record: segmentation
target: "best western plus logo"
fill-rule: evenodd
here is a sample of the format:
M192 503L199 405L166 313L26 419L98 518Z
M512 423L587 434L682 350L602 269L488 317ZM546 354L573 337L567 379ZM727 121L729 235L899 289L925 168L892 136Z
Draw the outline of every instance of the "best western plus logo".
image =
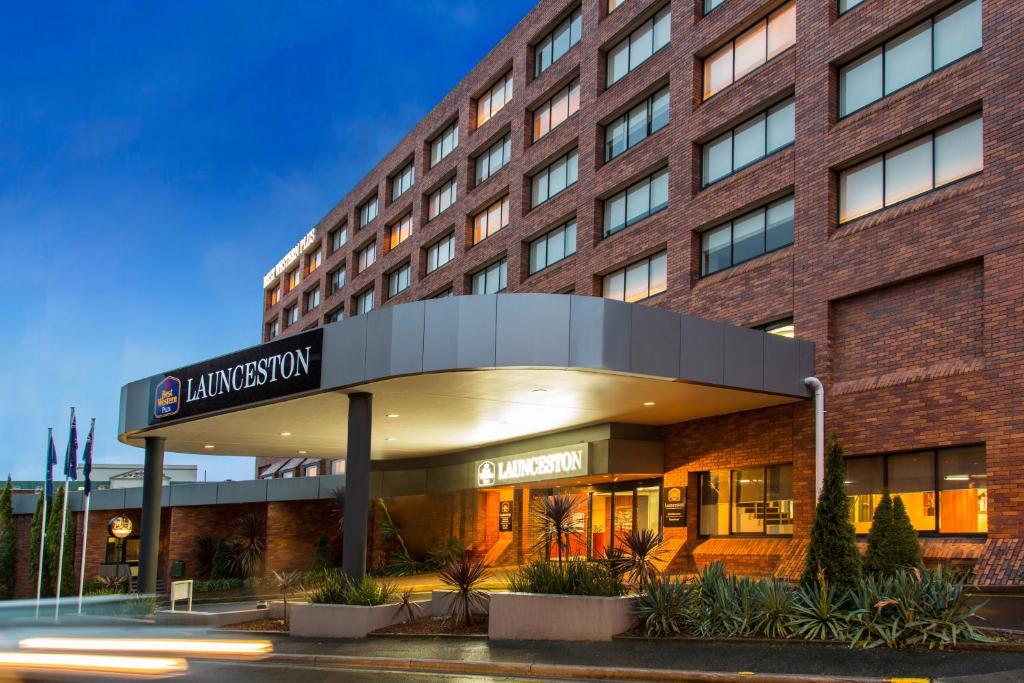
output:
M478 486L484 487L493 485L495 482L495 465L490 461L484 461L478 465L477 472Z
M154 415L158 418L164 418L177 414L180 407L180 401L181 381L176 377L172 376L168 376L156 386L154 400Z

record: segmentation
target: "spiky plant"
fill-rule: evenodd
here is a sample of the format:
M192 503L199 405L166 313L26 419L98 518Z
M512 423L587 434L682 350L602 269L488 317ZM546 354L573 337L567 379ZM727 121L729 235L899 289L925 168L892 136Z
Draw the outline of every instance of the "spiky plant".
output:
M682 582L677 578L663 577L659 580L652 580L646 584L636 599L634 613L647 635L656 636L669 636L678 635L685 630L687 623L687 612L691 589L690 584Z
M262 574L263 563L266 547L266 527L265 520L257 514L246 514L238 520L231 546L231 556L230 560L234 573L243 577L253 577Z
M410 587L399 594L399 603L397 613L400 619L404 615L404 621L412 621L420 614L420 606L411 599L413 591Z
M289 623L288 602L289 595L299 590L301 585L302 575L299 571L290 571L282 572L272 571L276 582L277 588L281 595L283 603L284 621L286 629Z
M445 584L451 586L455 589L449 609L448 619L458 626L470 625L473 611L483 611L487 603L487 595L480 590L479 586L488 576L487 568L482 559L463 552L461 555L447 562L439 571L439 578Z
M536 532L536 540L533 547L534 551L541 553L546 557L549 549L553 544L556 550L560 568L565 558L569 556L572 541L580 539L583 532L577 520L579 514L582 510L581 500L569 494L557 494L536 499L533 505L534 511L532 517Z
M656 563L663 562L665 551L662 545L662 536L652 529L632 529L619 535L626 552L617 560L621 568L623 576L636 587L642 589L657 577L659 573Z

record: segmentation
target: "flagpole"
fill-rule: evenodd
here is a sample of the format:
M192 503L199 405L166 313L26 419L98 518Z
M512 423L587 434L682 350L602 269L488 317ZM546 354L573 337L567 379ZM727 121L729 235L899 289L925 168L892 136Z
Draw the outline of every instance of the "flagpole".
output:
M87 485L85 491L85 500L83 537L81 557L80 580L78 599L78 606L77 613L81 614L82 608L88 534L91 497L90 487ZM86 464L85 476L87 481L90 476L94 429L95 425L95 418L92 418L87 445Z
M59 608L61 591L62 575L66 530L68 502L70 496L69 483L68 456L66 453L65 464L65 475L63 508L61 524L59 553L55 592L55 610L54 617L55 621L59 621ZM73 429L74 423L74 406L71 409L71 424ZM69 453L71 446L70 441L69 444Z
M46 498L46 483L40 494L42 498L42 508L40 538L39 560L37 576L37 590L35 614L37 621L39 616L41 595L45 542L46 520L47 510L49 501ZM47 457L48 469L50 461L49 450L52 441L52 426L48 431Z

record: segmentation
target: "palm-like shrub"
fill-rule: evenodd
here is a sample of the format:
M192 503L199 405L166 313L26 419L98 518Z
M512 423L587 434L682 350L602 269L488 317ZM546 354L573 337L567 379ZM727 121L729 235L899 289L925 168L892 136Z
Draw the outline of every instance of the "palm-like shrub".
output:
M623 533L620 538L626 552L610 561L628 582L642 589L659 575L656 563L661 562L664 558L664 550L662 546L662 536L652 529L633 529Z
M823 571L816 582L803 584L796 591L793 606L793 615L789 622L793 635L808 640L842 640L847 632L848 611L845 598L837 595L836 590L825 580Z
M204 534L196 538L195 545L195 577L200 580L203 580L212 578L214 560L220 540L218 537L210 534Z
M481 558L475 557L464 551L459 557L450 560L439 570L439 578L445 584L455 589L449 608L448 619L458 626L465 626L471 623L473 613L486 611L487 595L479 590L479 586L488 576L487 569Z
M756 601L755 616L752 623L753 631L756 635L771 638L788 638L791 632L790 621L793 616L794 591L790 585L773 577L769 577L759 582L756 587Z
M582 509L581 499L568 494L557 494L536 499L533 505L532 519L536 534L534 549L546 558L550 547L554 546L559 564L569 556L572 542L581 538L583 531L578 522L578 516Z
M634 612L641 626L648 635L657 636L669 636L678 635L687 630L689 622L688 613L691 591L691 583L683 582L677 578L663 577L660 579L647 582L637 597Z
M287 627L289 622L288 603L288 599L289 595L299 590L301 586L302 574L296 571L289 571L280 573L274 570L273 575L276 582L277 589L280 593L283 601L284 622Z
M230 564L233 574L246 578L262 575L266 546L266 526L264 518L254 513L243 515L238 521L231 544Z

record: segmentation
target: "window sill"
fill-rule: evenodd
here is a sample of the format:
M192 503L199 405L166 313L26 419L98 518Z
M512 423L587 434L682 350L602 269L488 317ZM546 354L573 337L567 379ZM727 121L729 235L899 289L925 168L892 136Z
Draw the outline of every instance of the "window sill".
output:
M741 173L775 157L781 153L795 146L795 140L781 147L775 149L761 157L753 161L747 163L735 169L727 175L718 178L707 184L701 183L701 192L709 189L738 175Z

